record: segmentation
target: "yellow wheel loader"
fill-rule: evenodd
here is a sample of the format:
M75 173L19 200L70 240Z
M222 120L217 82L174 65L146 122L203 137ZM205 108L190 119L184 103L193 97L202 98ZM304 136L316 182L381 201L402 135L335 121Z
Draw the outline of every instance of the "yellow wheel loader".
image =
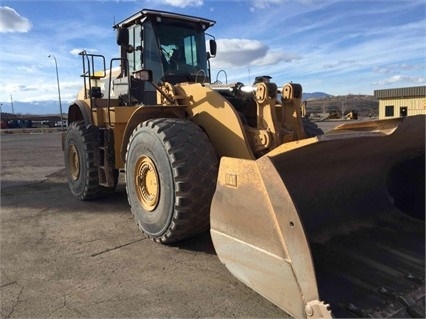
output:
M108 195L115 190L120 172L124 172L128 199L134 217L141 231L154 241L165 244L191 237L209 229L218 257L237 278L295 318L366 317L425 317L425 116L419 116L344 124L325 134L302 116L302 86L291 82L278 87L269 76L259 76L253 84L212 82L209 62L216 54L216 41L205 31L216 23L208 19L154 10L143 10L115 25L120 54L106 65L104 56L82 52L84 87L68 111L69 127L63 138L66 172L71 192L81 201Z

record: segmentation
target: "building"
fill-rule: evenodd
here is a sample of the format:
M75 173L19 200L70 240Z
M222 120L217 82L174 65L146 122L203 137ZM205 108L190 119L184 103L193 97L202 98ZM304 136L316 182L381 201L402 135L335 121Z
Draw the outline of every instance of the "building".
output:
M420 86L418 87L412 87L376 90L374 91L374 95L379 101L379 119L383 119L422 114L426 114L426 86Z

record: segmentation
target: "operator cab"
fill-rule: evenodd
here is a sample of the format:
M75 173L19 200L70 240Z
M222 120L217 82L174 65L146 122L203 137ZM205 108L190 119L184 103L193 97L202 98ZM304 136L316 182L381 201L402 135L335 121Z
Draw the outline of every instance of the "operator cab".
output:
M214 39L210 40L210 52L207 52L206 47L205 31L211 26L215 24L215 21L196 17L160 11L148 10L144 9L114 26L117 31L117 43L120 47L120 53L121 71L119 75L113 82L114 95L126 96L125 100L148 104L156 104L156 92L153 86L138 79L138 73L143 70L152 70L154 83L167 82L173 84L185 82L192 82L209 83L211 78L208 59L216 54L216 44Z

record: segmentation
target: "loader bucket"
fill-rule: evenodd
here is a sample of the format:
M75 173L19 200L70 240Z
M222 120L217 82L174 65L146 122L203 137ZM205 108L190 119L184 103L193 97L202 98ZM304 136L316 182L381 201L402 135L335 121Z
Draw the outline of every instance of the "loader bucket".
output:
M425 115L405 118L341 126L322 136L285 144L255 161L223 157L221 161L217 186L211 209L211 235L218 257L238 279L296 318L346 317L425 317L425 283Z

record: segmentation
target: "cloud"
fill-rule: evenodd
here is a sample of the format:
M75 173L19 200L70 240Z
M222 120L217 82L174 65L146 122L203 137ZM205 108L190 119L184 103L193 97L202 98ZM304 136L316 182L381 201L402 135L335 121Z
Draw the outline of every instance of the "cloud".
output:
M285 1L283 0L256 0L251 2L254 8L263 9L268 8L271 6L282 4ZM251 8L251 11L253 11L253 8Z
M34 65L25 65L21 66L17 66L16 69L23 72L28 73L37 74L39 72L40 68L38 66Z
M372 70L376 73L380 73L385 74L392 73L392 70L386 67L384 67L374 66Z
M184 8L190 6L199 7L203 5L203 0L160 0L159 3L169 5L176 7Z
M406 71L417 71L415 70L423 71L424 69L424 65L422 64L413 64L403 63L401 64L391 64L383 66L375 66L371 69L376 73L389 74L394 73L392 74L399 73L401 70Z
M250 11L255 13L256 9L266 9L272 7L272 8L278 6L287 2L289 2L289 0L252 0L251 3ZM307 5L312 4L313 0L297 0L294 2L298 2L303 5Z
M272 50L267 52L265 56L256 60L251 63L254 65L260 66L273 65L279 63L286 62L290 62L301 59L300 58L300 56L286 53L283 51L279 50L273 51Z
M9 33L7 32L13 33L17 32L20 33L24 33L28 32L31 28L31 24L28 19L21 16L13 9L9 7L0 7L0 33Z
M54 76L52 82L48 79L40 80L31 84L6 84L1 88L8 94L4 97L11 95L15 98L15 95L19 95L18 100L22 102L45 101L58 99L58 95L56 77ZM60 81L61 99L64 104L74 100L77 94L83 85L81 81L71 80L73 81L62 80Z
M98 51L97 49L91 48L85 48L87 49L79 48L75 48L71 50L70 49L70 54L75 56L79 56L79 55L82 51L86 51L88 53L97 53Z
M357 62L353 60L340 60L335 63L329 64L324 64L323 67L325 69L332 69L343 66L343 67L348 66L352 66L357 64Z
M212 60L212 64L222 67L235 67L246 66L250 64L254 61L262 58L266 55L268 51L268 47L260 42L256 40L242 39L218 39L217 44L218 52L216 58Z
M273 65L282 62L290 62L301 58L298 56L289 54L281 50L272 50L266 45L260 41L247 39L218 39L217 41L218 52L216 58L211 60L213 67L221 68L230 67L239 68L237 67L262 66Z
M383 80L372 83L375 85L382 85L393 84L401 82L409 83L418 84L426 83L426 78L422 77L411 76L395 75Z

